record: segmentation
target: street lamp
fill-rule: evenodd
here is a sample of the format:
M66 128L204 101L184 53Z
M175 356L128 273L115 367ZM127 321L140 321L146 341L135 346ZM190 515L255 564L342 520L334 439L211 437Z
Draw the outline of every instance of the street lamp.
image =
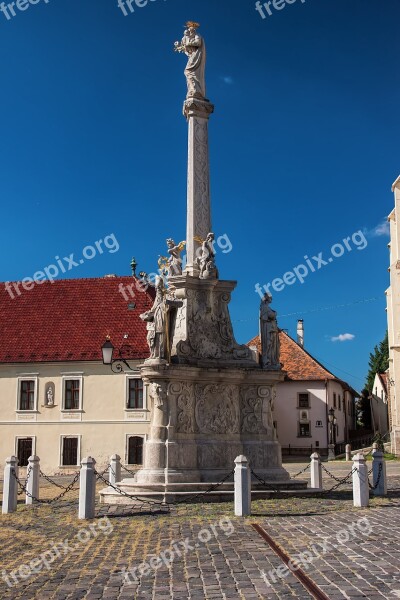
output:
M113 358L113 354L115 349L114 345L113 345L109 336L107 336L106 340L101 349L102 350L103 362L104 365L109 365L114 373L121 373L124 371L123 366L124 364L130 371L134 370L123 356L124 351L129 350L132 352L131 346L127 344L118 349L119 358Z
M328 460L335 460L335 452L334 431L334 427L336 426L337 420L335 416L335 411L333 407L331 407L328 412L329 434L328 456Z

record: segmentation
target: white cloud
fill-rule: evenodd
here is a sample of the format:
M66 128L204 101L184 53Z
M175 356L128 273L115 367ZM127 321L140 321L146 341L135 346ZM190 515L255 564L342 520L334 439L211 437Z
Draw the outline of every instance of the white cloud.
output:
M371 230L367 230L366 233L369 237L380 237L385 236L389 237L390 235L390 227L389 223L386 218L383 218L381 222Z
M341 334L337 336L331 337L331 341L334 342L340 341L339 342L351 341L355 339L355 335L348 333L344 333L346 334Z
M230 76L226 76L222 77L223 81L228 85L232 85L234 82L233 78Z

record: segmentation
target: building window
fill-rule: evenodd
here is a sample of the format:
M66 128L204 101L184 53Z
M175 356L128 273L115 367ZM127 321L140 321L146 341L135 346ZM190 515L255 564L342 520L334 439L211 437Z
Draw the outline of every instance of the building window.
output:
M341 409L341 396L339 393L338 398L338 407L340 411Z
M32 437L28 438L17 438L17 451L18 465L21 467L28 467L28 461L29 457L33 455L33 438Z
M299 393L298 396L298 408L310 408L309 397L309 393Z
M143 383L142 379L138 378L128 378L128 388L127 409L144 409L144 394Z
M336 393L334 393L333 396L333 405L336 410L337 407L337 402Z
M63 378L63 410L70 411L77 410L81 410L82 398L82 378Z
M143 446L144 442L143 437L135 436L128 436L128 464L133 465L143 465Z
M79 437L62 437L61 464L63 466L76 466L79 464L78 459Z
M36 411L37 379L20 379L18 389L18 410L23 411Z
M310 437L311 435L310 428L310 424L308 423L299 423L299 437Z
M323 422L321 420L317 420L316 423L316 427L320 427L319 428L323 427Z

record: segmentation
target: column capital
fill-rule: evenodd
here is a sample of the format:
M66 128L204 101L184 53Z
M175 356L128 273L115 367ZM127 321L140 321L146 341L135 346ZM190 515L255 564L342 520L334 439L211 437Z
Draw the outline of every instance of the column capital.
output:
M211 102L206 99L202 100L202 99L192 97L185 100L183 107L183 112L184 116L188 119L191 117L198 117L208 119L210 115L214 112L214 106Z

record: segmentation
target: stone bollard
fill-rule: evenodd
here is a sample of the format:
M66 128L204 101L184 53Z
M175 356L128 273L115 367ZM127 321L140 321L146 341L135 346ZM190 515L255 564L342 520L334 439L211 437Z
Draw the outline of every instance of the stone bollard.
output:
M14 473L18 478L18 460L14 455L6 459L6 464L3 477L3 491L2 514L8 514L17 511L18 491L18 486L17 481L14 476Z
M110 484L115 486L117 483L121 482L121 458L119 455L115 454L110 458L109 481Z
M351 451L351 445L349 444L347 444L345 448L346 456L346 461L350 461L352 460Z
M353 461L353 466L356 470L353 474L353 503L355 507L369 507L369 497L368 474L368 468L363 454L359 453L354 456Z
M28 493L25 494L26 498L25 501L26 505L32 505L35 501L30 495L35 497L35 498L39 499L39 487L40 465L40 461L39 457L35 456L30 456L28 460L27 476L29 472L29 477L26 484L26 489Z
M379 444L376 442L374 442L372 446L372 450L373 452L379 450Z
M95 466L96 462L91 456L82 460L81 464L80 479L79 502L79 519L93 519L95 515L95 503L96 483Z
M387 487L386 464L383 452L377 450L372 453L373 461L373 485L375 486L379 480L377 487L373 491L375 496L387 496Z
M316 452L311 455L311 467L310 465L311 473L311 482L310 487L313 489L317 489L322 490L323 486L322 477L322 468L321 464L320 455Z
M235 516L247 516L251 515L251 473L247 458L242 455L235 458L234 489L234 494Z

